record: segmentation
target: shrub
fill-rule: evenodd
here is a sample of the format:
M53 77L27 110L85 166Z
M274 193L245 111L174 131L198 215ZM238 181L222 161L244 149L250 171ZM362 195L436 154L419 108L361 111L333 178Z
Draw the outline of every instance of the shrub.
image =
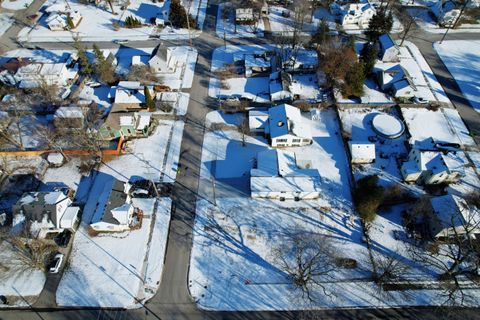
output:
M172 0L170 6L169 19L173 27L178 28L187 28L188 26L188 22L189 22L191 30L192 29L196 29L197 25L195 20L190 14L188 17L188 21L187 20L187 13L185 9L181 4L179 0Z
M136 28L141 27L142 24L139 19L130 15L131 16L127 16L127 18L125 20L125 26L128 28Z

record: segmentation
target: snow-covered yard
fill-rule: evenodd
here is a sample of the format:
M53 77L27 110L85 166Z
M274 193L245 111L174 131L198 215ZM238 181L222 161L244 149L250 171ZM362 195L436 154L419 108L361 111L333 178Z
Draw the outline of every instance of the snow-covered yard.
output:
M99 173L97 177L88 202L84 211L84 223L79 227L74 240L70 261L57 290L56 299L58 304L64 306L85 306L118 307L132 308L138 306L143 299L151 297L153 292L158 288L162 267L170 215L170 199L159 199L159 205L155 205L156 199L133 199L134 206L141 208L145 215L140 229L118 234L101 234L97 236L91 236L86 233L85 227L86 219L91 215L98 198L113 177ZM152 227L152 219L157 219ZM152 239L148 236L152 232Z
M405 133L395 139L385 139L377 135L373 129L371 122L375 116L382 114L388 114L398 118L397 110L390 108L382 109L360 108L340 108L339 112L344 132L349 136L351 141L364 142L372 138L376 140L375 144L376 158L374 163L355 166L353 168L355 178L358 179L368 175L378 175L380 184L387 187L401 183L403 187L416 194L423 193L421 189L413 185L405 185L402 183L403 179L400 170L401 162L400 158L405 158L408 154L405 143L407 139Z
M1 6L2 8L10 10L22 10L27 8L33 1L34 0L4 0L6 1L2 1Z
M38 269L28 266L24 260L20 259L16 250L6 241L2 241L0 244L0 265L1 269L0 276L0 289L1 295L6 296L12 306L26 306L35 302L36 299L42 290L46 279L44 272ZM8 305L0 304L0 307L8 307Z
M234 54L251 54L257 52L267 51L275 49L274 47L269 45L249 45L237 46L227 45L226 48L223 46L217 48L213 51L212 58L212 62L211 71L214 72L222 69L225 65L234 63Z
M46 23L47 16L42 16L38 22L33 28L29 27L24 28L19 34L20 41L37 42L42 42L73 41L73 36L79 37L83 41L111 41L148 40L151 35L161 38L170 39L186 39L189 35L188 29L176 29L169 27L159 29L155 26L151 24L151 19L157 17L157 13L162 12L165 8L169 8L169 0L158 2L143 2L139 0L114 3L115 14L112 13L110 8L105 2L98 6L83 4L77 1L72 1L68 3L72 10L77 10L82 15L82 19L80 23L73 31L51 31L48 27ZM189 10L194 17L197 16L200 30L203 26L205 16L207 0L200 1L189 1L191 6ZM122 26L128 15L137 18L143 23L142 27L136 28L127 28L123 27L117 30L114 27L113 23L117 23ZM65 4L61 0L48 0L43 7ZM191 32L193 37L198 36L202 31L195 30Z
M7 13L3 12L1 13L0 14L0 36L1 36L13 25L14 21L13 17L13 13Z
M446 41L442 43L435 43L434 47L437 52L457 83L466 99L468 99L473 108L478 112L480 112L480 41L476 40L460 41Z
M214 98L241 97L248 98L256 102L270 102L269 87L269 77L231 78L225 80L225 86L222 85L220 79L211 77L209 88L209 96Z
M425 108L401 108L402 115L405 121L408 130L411 136L410 139L410 144L416 144L429 143L430 137L439 142L455 143L466 146L474 146L475 144L457 110L448 108L441 108L436 111L429 110Z
M235 27L234 18L235 14L233 10L227 19L223 19L224 10L225 6L229 6L229 4L222 3L224 4L219 4L217 13L216 30L217 37L229 39L236 38L264 37L264 25L261 17L256 25L245 25L237 24Z
M436 33L438 34L445 33L446 28L439 26L435 17L433 13L427 8L410 8L406 11L415 19L415 23L421 28L426 31L430 33ZM462 23L455 29L451 29L447 32L452 33L476 33L480 32L480 24L466 24ZM429 1L432 6L436 1Z
M179 148L183 132L183 121L178 121L160 120L158 126L153 134L147 138L137 139L127 143L127 148L123 155L113 157L112 159L104 159L103 163L99 170L105 173L113 176L122 181L126 181L135 176L154 181L161 181L164 176L168 176L169 183L175 180L175 169L178 163L179 153Z

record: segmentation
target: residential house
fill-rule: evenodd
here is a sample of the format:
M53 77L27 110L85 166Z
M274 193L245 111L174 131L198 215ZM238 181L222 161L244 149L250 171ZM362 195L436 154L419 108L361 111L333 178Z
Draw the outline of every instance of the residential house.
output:
M78 10L73 10L64 4L59 3L47 7L45 11L48 15L46 22L50 30L55 31L61 31L70 29L69 20L74 27L77 27L81 20L82 20L82 16Z
M269 116L269 134L272 147L289 147L310 145L313 141L310 129L307 124L304 123L300 110L297 108L287 104L283 104L278 106L272 107L268 110Z
M164 26L168 24L169 22L170 2L171 1L163 1L162 5L159 9L156 15L155 20L155 24L159 26Z
M416 96L417 89L413 81L406 70L399 64L392 64L389 68L387 63L386 66L385 64L386 69L375 69L376 76L380 87L383 91L391 93L395 98L402 99L409 99Z
M115 55L111 51L107 49L102 49L101 52L103 56L108 63L114 67L115 67L118 65L118 61ZM132 58L133 60L133 57Z
M54 124L56 128L65 129L79 129L84 127L85 122L85 118L84 109L80 107L76 106L64 106L58 108L55 113L53 118Z
M92 229L98 232L121 232L129 230L136 224L136 218L139 214L140 210L134 207L126 192L125 183L116 179L109 191L107 202L100 204L104 206L98 210L99 215L95 214L90 225Z
M14 83L21 88L35 88L40 86L44 83L51 86L66 86L74 81L78 74L78 67L76 64L74 68L68 68L66 63L48 63L32 62L19 68L13 76Z
M14 86L18 83L15 76L19 69L33 62L29 58L24 58L18 57L20 58L12 58L8 60L4 63L0 65L0 82L1 82L7 85Z
M112 87L110 95L110 98L113 99L113 105L116 106L115 110L132 111L136 111L141 110L145 108L145 86L142 86L140 82L134 81L120 81L116 87ZM150 93L153 99L154 93L152 86L146 86Z
M293 100L294 96L292 92L292 77L289 73L282 71L277 71L270 74L269 80L269 84L270 98L272 102L283 101L289 101Z
M400 59L398 57L400 53L399 49L395 42L391 37L389 34L384 34L379 37L379 57L381 61L386 62L396 62Z
M464 199L451 194L447 195L431 198L431 202L432 212L428 216L429 229L432 236L437 239L447 239L456 235L462 236L467 234L470 236L480 234L480 209L467 203Z
M35 237L44 238L49 233L56 233L61 232L66 229L74 232L77 226L79 209L78 207L71 206L72 202L70 194L59 191L53 191L49 192L33 192L25 193L16 203L12 209L14 214L23 214L33 227L29 228Z
M293 200L300 200L315 199L320 196L320 191L321 179L318 170L311 168L311 160L305 158L299 157L298 153L290 152L282 150L269 150L259 152L257 155L256 167L251 170L251 176L250 181L252 198L266 198L284 200L290 199Z
M317 70L318 60L318 53L314 50L307 50L301 49L293 51L289 49L285 49L280 57L283 70L292 73L312 73Z
M439 25L445 27L450 27L454 25L457 21L464 5L466 10L471 9L480 8L480 1L476 0L465 0L467 1L466 5L463 1L451 0L439 0L434 3L430 8L431 11L436 18Z
M367 1L361 3L349 3L342 5L335 2L330 5L330 10L333 14L337 16L337 20L342 26L346 26L357 25L361 28L365 28L369 25L370 20L376 12L373 6Z
M162 43L155 48L150 56L148 64L153 72L158 74L161 73L174 73L178 66L178 60L173 53L173 48L167 47Z
M102 140L114 140L120 138L127 139L148 137L151 133L153 131L155 122L151 116L151 112L117 112L116 110L112 110L107 117L106 121L102 125L99 130L99 135Z
M249 53L234 53L233 58L234 64L244 69L246 77L250 77L256 74L270 72L272 69L272 59L273 55L272 52L264 51Z
M461 177L465 175L464 168L464 162L455 152L446 152L423 150L414 147L410 152L407 161L402 164L401 171L403 177L406 182L415 182L418 184L424 184L428 185L444 183L453 183L458 181Z
M349 141L349 147L351 158L351 163L356 164L365 164L374 162L376 158L375 144L370 142L356 141Z

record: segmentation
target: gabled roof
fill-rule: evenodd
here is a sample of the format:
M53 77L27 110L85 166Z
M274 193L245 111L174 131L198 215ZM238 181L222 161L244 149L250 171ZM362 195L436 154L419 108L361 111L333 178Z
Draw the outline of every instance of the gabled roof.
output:
M386 50L392 47L396 47L396 45L394 41L391 37L390 34L387 33L382 35L379 38L379 42L383 50Z
M124 192L125 188L125 183L119 180L115 180L109 195L107 202L101 221L108 223L115 224L121 224L113 215L112 211L122 206L126 203L127 198L127 194Z

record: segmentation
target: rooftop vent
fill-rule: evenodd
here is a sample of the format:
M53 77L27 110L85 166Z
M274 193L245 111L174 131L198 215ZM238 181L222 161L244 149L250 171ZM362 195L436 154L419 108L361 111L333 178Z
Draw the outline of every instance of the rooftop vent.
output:
M284 122L282 121L278 121L277 125L279 126L277 127L280 127L284 126Z

